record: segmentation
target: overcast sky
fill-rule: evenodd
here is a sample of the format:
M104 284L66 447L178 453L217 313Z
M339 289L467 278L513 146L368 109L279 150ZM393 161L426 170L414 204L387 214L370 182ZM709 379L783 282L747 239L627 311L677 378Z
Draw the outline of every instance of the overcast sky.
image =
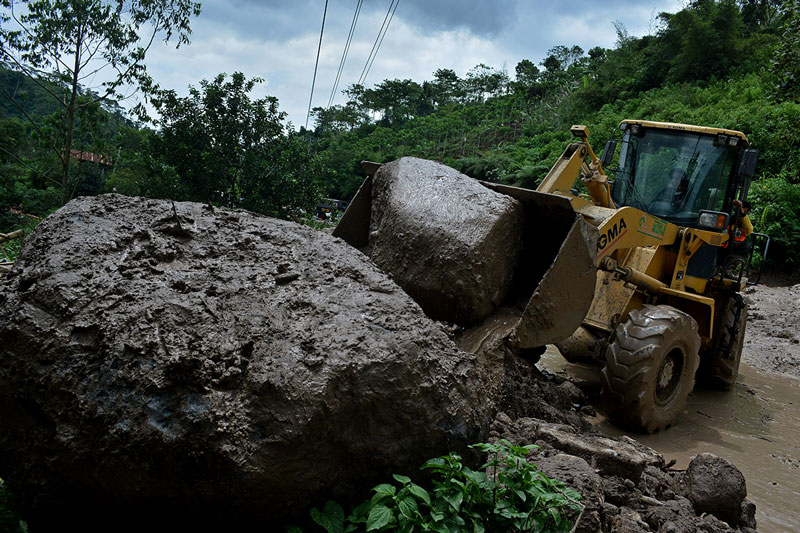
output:
M460 76L479 63L506 70L513 77L515 66L521 59L542 62L548 49L557 45L579 45L586 51L595 46L612 48L616 40L614 21L621 22L632 37L654 33L656 16L663 11L674 13L682 8L683 0L607 0L603 2L579 0L569 2L528 0L400 0L365 84L370 86L385 79L410 78L418 82L432 78L432 73L439 68L452 68ZM158 45L151 48L146 61L150 73L161 86L186 94L188 86L221 73L243 72L248 78L256 76L265 79L255 96L274 95L296 128L305 124L325 0L202 0L203 12L192 24L191 44L176 50L173 45ZM353 0L329 0L312 106L327 106L357 2ZM340 91L359 79L390 4L390 0L364 0L334 103L345 103Z

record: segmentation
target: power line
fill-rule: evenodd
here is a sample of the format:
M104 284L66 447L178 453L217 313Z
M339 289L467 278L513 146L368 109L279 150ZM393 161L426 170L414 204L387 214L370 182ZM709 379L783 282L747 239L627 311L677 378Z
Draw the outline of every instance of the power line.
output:
M366 75L377 53L378 48L380 47L380 43L388 30L388 22L390 22L393 17L394 11L399 4L399 0L391 0L388 10L377 36L360 77L358 81L358 85L362 85L366 77Z
M363 0L358 0L351 25L338 70L328 103L327 107L330 108L333 102L341 77L352 40L359 15Z
M381 37L374 55L373 54L372 60L369 65L362 81L365 81L373 64L385 36L388 31L389 26L393 18L395 12L399 4L399 0L396 0L395 4L390 17L386 26L386 29ZM391 4L390 7L391 10Z
M309 100L305 129L307 129L313 97L313 95L315 84L322 41L327 10L328 4L328 0L326 0L325 3L323 16L318 47L313 78L312 81L311 94Z

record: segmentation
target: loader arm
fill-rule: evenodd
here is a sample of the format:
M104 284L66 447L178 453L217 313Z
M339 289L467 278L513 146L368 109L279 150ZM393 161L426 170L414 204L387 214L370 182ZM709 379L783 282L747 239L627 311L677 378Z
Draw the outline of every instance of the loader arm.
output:
M590 194L593 204L600 207L614 208L615 206L611 197L608 178L603 169L602 163L593 150L588 140L588 127L580 125L576 125L571 128L573 135L582 140L568 145L536 190L540 192L563 195L569 198L575 208L585 205L592 205L587 200L572 193L572 189L579 176Z
M598 227L598 278L593 305L587 315L589 325L611 332L626 315L650 297L668 301L672 306L690 312L696 318L702 337L711 338L715 304L714 299L700 294L704 290L687 291L688 284L705 280L691 280L687 273L689 261L703 245L719 247L728 240L727 234L691 228L683 228L632 207L625 207L615 210L592 207L584 207L576 210Z

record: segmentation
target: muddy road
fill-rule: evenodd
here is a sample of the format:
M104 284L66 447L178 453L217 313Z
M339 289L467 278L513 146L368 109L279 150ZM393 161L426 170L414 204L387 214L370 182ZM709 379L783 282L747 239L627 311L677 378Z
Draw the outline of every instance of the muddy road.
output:
M664 455L667 461L676 460L675 468L686 468L691 457L699 453L710 452L729 460L741 470L747 481L748 496L757 506L758 530L766 532L800 532L800 284L792 286L760 286L746 290L750 313L739 377L733 391L726 393L697 388L691 395L685 411L678 424L664 432L653 435L630 435ZM582 388L598 391L601 383L585 367L566 363L554 347L549 347L538 366L583 383ZM611 436L625 434L607 421L597 400L598 415L591 420L603 432Z

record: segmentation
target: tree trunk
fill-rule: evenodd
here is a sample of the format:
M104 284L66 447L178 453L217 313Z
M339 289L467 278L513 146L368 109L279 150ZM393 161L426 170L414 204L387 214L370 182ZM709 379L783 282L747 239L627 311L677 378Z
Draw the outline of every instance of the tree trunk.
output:
M69 199L67 195L69 169L71 157L71 151L77 95L79 74L80 70L80 54L82 43L82 30L78 35L76 42L74 68L72 73L70 101L67 110L67 124L64 148L64 155L62 161L62 205L66 204Z

